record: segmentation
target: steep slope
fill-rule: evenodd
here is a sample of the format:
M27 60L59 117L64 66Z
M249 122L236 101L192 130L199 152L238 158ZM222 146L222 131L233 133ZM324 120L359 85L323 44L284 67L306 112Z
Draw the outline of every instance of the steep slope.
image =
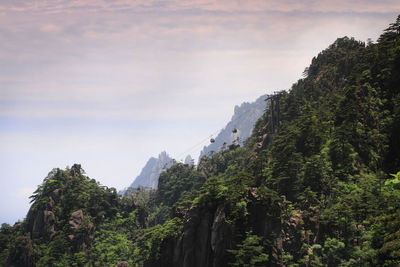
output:
M189 155L187 155L184 161L184 165L185 164L192 166L194 165L194 159Z
M151 187L151 184L154 184L154 175L157 174L153 172L154 167L158 165L157 163L158 159L153 157L151 157L147 162L141 171L139 175L138 175L130 186L131 187L135 187L133 188L140 186L147 187Z
M32 205L24 221L8 228L8 234L11 242L2 250L1 256L0 261L2 266L82 266L88 262L92 266L105 266L117 263L128 257L129 252L127 228L123 229L127 225L133 229L141 227L140 215L143 211L127 200L121 201L118 197L115 189L101 186L96 181L85 176L80 165L76 164L65 170L53 169L38 188L32 197ZM2 228L3 238L5 233Z
M239 138L241 145L248 138L250 137L255 123L262 115L265 111L267 107L266 99L268 95L264 95L259 97L256 101L250 103L246 102L243 103L239 106L235 106L234 110L234 114L231 119L224 128L220 131L218 135L214 138L215 142L209 145L204 147L200 153L199 161L204 156L209 156L211 152L219 152L224 146L226 147L230 145L236 140L233 139ZM233 135L232 131L236 128L237 129L237 133Z
M288 92L281 92L271 97L271 105L261 119L257 121L253 134L246 146L214 154L211 158L204 158L196 170L206 176L206 181L191 203L173 205L187 208L171 214L172 219L163 224L163 230L169 230L170 234L160 237L157 228L150 228L145 239L152 240L151 247L139 246L139 251L150 256L139 259L146 266L347 266L400 266L400 172L400 133L400 17L387 29L376 44L365 44L346 37L338 39L327 49L320 53L306 70L307 77L298 81ZM167 175L177 177L178 173L171 172Z
M161 172L171 167L175 161L164 151L159 154L158 158L151 157L147 162L140 174L136 178L130 186L132 188L136 188L140 186L149 188L156 189L158 185L158 179Z
M157 190L139 190L129 197L119 198L114 189L102 187L94 180L84 175L79 164L65 170L54 169L32 197L32 206L24 221L13 226L3 225L0 231L0 263L6 266L116 266L172 266L179 267L272 266L400 266L400 260L400 16L381 36L377 43L365 44L346 37L340 38L314 58L305 72L307 77L296 82L288 92L280 92L270 97L271 105L255 125L253 134L243 147L235 146L202 159L197 167L177 163L161 174Z

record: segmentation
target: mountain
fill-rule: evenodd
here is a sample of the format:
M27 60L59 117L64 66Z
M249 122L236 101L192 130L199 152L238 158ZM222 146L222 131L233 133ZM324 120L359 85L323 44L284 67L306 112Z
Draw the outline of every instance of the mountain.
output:
M234 114L231 119L223 129L219 133L214 139L214 143L204 147L200 153L199 161L204 156L210 156L210 153L214 152L218 152L225 147L230 145L235 142L235 139L239 138L239 143L243 144L246 139L250 137L255 123L262 115L265 111L267 107L266 99L268 95L264 95L259 97L256 101L250 103L246 102L243 103L239 106L235 106L234 110ZM235 128L237 131L236 133L232 133Z
M193 166L194 164L194 159L189 155L187 155L184 161L184 164L186 164L190 166Z
M137 193L138 189L144 189L142 190L151 189L157 189L158 185L158 180L161 173L169 168L176 162L164 151L159 154L158 158L151 157L147 162L143 168L141 172L130 186L118 192L121 196L125 195L129 195ZM190 166L194 166L194 161L189 154L187 155L183 163Z
M32 205L25 219L12 226L3 224L0 230L0 266L97 266L190 267L265 266L400 266L400 23L400 17L385 30L376 43L365 43L346 37L340 38L316 56L299 80L287 91L282 91L269 96L270 104L267 110L257 121L250 137L243 146L234 145L201 160L197 166L177 163L161 173L157 190L137 190L134 195L119 198L115 189L106 187L86 176L80 165L76 164L65 170L53 169L31 197Z
M267 95L263 95L253 102L244 102L239 106L234 106L234 114L228 123L219 133L214 140L214 143L204 147L200 154L199 160L205 155L210 155L211 151L217 152L223 148L225 143L226 147L234 143L234 139L239 138L241 145L250 136L255 123L261 116L264 112L267 106L266 101ZM160 153L158 158L151 157L143 168L139 175L129 187L119 192L122 196L130 188L144 187L156 189L158 184L158 179L161 172L171 167L173 163L173 159L169 157L165 151ZM194 161L189 154L183 162L188 165L194 165ZM238 133L231 133L235 128Z
M242 103L240 106L235 106L234 110L234 114L224 129L221 130L214 140L216 141L208 146L205 146L201 152L199 160L205 155L210 155L211 151L218 152L224 145L225 142L227 147L234 142L236 138L239 138L241 145L250 136L255 123L261 116L264 112L267 106L266 102L267 94L259 97L256 101L250 103L246 102ZM173 165L173 159L169 157L167 153L163 150L157 158L151 157L147 162L139 175L129 187L119 192L120 195L124 195L131 188L136 188L140 187L156 189L158 184L158 179L161 172L169 168ZM194 161L189 154L184 160L184 164L190 165L194 165ZM232 131L236 129L237 133L233 134Z
M164 151L159 154L158 158L151 157L147 162L140 173L129 187L132 188L136 188L140 186L149 188L156 189L158 185L158 179L161 172L169 168L174 164L174 160Z
M170 207L169 219L148 229L144 235L138 239L134 258L145 266L177 266L181 267L228 266L400 266L400 33L400 16L381 36L376 43L365 43L346 37L340 38L312 59L311 65L305 69L304 78L297 81L290 90L278 92L270 97L270 107L256 123L251 138L241 147L235 146L203 158L196 169L179 165L164 173L157 193L160 205ZM199 190L197 184L206 181Z

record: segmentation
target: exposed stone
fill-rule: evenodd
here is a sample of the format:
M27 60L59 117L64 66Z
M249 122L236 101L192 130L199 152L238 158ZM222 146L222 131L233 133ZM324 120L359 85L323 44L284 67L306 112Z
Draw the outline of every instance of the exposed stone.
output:
M249 197L250 195L253 199L258 200L260 197L258 193L258 188L256 187L252 187L254 188L251 188L249 192Z
M72 213L68 223L69 223L71 229L73 230L77 230L82 226L84 219L83 212L82 210L78 210Z
M231 230L226 220L225 210L223 205L219 205L215 213L213 223L211 229L211 246L213 258L212 262L213 262L212 266L223 266L225 262L224 263L225 253L226 249L230 247L232 236Z
M238 143L243 144L243 142L251 136L254 126L257 120L263 115L266 108L269 104L269 102L265 102L266 95L261 96L255 101L251 103L244 102L239 106L235 106L234 111L232 118L222 130L218 134L214 139L214 142L210 143L209 145L204 147L200 153L198 161L204 156L210 157L213 153L213 152L224 151L227 147L235 142L236 138L240 139ZM237 132L233 133L234 129Z
M113 267L128 267L128 262L124 261L122 261L118 263Z
M32 238L47 237L50 241L56 233L54 223L55 225L55 215L52 211L46 210L42 211L40 211L37 213L33 222L33 225L31 229L32 231Z
M158 186L158 180L161 173L165 170L169 168L174 164L174 160L164 151L159 154L158 158L151 157L143 168L140 173L126 191L124 190L119 193L122 195L125 193L129 192L129 188L137 188L141 186L145 188L156 189Z
M183 234L175 239L167 241L163 246L162 253L162 266L187 267L200 267L207 266L212 267L227 266L228 263L226 250L232 248L232 230L226 219L225 208L223 204L217 207L208 205L201 207L192 207L186 214L184 218L184 225ZM158 262L157 264L151 264L148 266L160 266Z
M56 233L55 228L55 224L56 218L54 212L45 210L43 213L44 215L44 221L46 234L48 234L50 240L51 239L52 239Z
M60 191L59 189L55 189L50 195L51 198L56 202L58 202L60 197Z
M211 249L210 242L210 230L212 222L213 216L207 209L203 210L197 207L189 210L189 211L186 217L186 222L184 226L184 230L182 244L182 254L183 262L182 266L186 267L207 266L209 265L209 253Z
M184 217L184 230L182 235L171 241L166 242L162 249L162 255L163 263L168 263L168 266L181 267L194 267L207 266L211 267L222 266L228 266L232 260L232 256L227 251L233 248L235 243L242 240L235 240L235 225L228 224L226 220L226 207L222 204L216 207L209 203L201 207L193 207L188 211ZM296 258L302 256L300 255L303 244L308 244L310 248L315 243L315 239L318 234L320 211L316 208L308 207L303 210L291 210L291 213L286 218L279 217L279 214L287 214L290 210L286 198L283 194L280 201L268 203L261 199L260 194L256 188L252 188L247 192L247 197L250 201L248 207L248 212L253 215L248 218L248 225L250 225L253 233L266 238L276 237L273 241L269 264L272 266L284 266L282 255L283 250L289 253ZM271 210L271 206L275 206L277 210ZM151 266L160 266L156 264Z
M39 211L36 215L33 221L33 227L31 227L32 233L32 238L37 238L41 236L41 229L42 229L44 224L43 219L43 213Z
M91 246L93 242L95 234L95 228L93 223L88 221L86 225L85 222L85 218L82 210L77 210L71 214L69 221L70 228L72 232L68 237L70 241L74 243L74 247L78 250L87 253L88 250ZM78 234L79 238L75 238L77 237L76 232L82 228L85 231L83 235L79 235ZM86 229L81 227L86 226Z

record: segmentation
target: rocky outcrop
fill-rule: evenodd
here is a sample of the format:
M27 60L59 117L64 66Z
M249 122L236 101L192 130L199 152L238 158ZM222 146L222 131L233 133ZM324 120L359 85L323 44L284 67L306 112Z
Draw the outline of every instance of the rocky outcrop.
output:
M129 266L128 263L129 262L123 261L118 263L113 267L128 267Z
M199 162L203 156L210 156L212 153L212 151L217 152L223 150L230 145L235 143L237 138L239 138L239 144L243 144L243 142L251 136L254 126L256 122L263 114L266 108L267 104L265 100L268 96L266 95L261 96L255 101L251 103L245 102L239 106L235 106L234 110L234 114L231 119L227 124L218 134L214 139L214 142L204 147L200 154ZM232 133L235 128L237 131L236 133Z
M211 267L226 266L226 249L232 248L232 231L226 220L224 205L216 207L192 207L185 216L185 221L183 235L179 237L175 240L171 240L164 248L163 253L165 256L164 264L168 262L171 266L182 267L198 267L209 266ZM161 266L169 266L168 264Z
M306 243L310 252L312 247L312 246L320 241L319 233L320 223L320 210L316 207L309 207L303 210L292 210L288 212L287 202L283 196L283 202L279 204L281 211L281 220L280 229L278 237L274 239L273 243L272 262L274 265L283 266L282 259L282 251L288 252L295 258L300 258L302 248Z
M74 212L73 211L70 217L68 222L70 227L71 234L67 236L73 244L76 250L86 253L91 246L93 242L94 238L94 232L95 228L93 223L85 219L84 214L82 210L78 210Z
M55 226L56 218L55 214L53 210L60 197L60 193L59 189L55 189L50 195L47 203L44 210L30 210L28 214L27 219L26 232L31 232L31 239L38 238L44 238L49 241L55 236L56 232Z
M70 226L71 229L75 231L80 229L82 227L84 220L83 212L82 210L78 210L72 213L70 218L68 222Z
M188 213L186 218L186 222L184 228L182 244L182 251L183 267L190 266L207 266L210 260L211 248L210 229L212 225L212 214L207 210L201 210L198 208L192 208Z
M227 223L226 207L223 203L217 206L192 207L184 216L184 225L183 234L174 240L170 240L165 243L161 250L163 262L149 265L148 266L205 267L220 267L227 266L235 260L227 250L234 249L236 244L242 241L237 235L240 231L241 224ZM284 196L274 202L266 203L259 194L257 188L251 188L246 196L248 213L246 227L255 234L271 241L269 260L269 266L283 266L282 251L288 252L295 257L299 257L305 243L310 248L320 241L319 235L320 211L315 207L309 207L303 210L293 210Z
M138 175L130 186L119 192L120 195L124 195L126 193L128 194L133 191L131 189L135 188L142 187L146 189L156 189L158 186L158 180L161 173L169 168L174 164L174 160L164 151L159 154L158 158L151 157L141 171L142 172Z
M226 263L225 258L226 250L232 246L232 231L230 225L227 223L226 218L225 210L223 205L219 205L214 215L213 223L211 229L211 239L212 261L212 266L222 266Z
M47 210L43 210L45 211L39 211L36 216L33 222L32 231L32 238L37 238L44 237L50 240L51 240L56 233L55 228L55 222L56 218L54 212Z
M184 161L184 164L191 166L195 165L194 164L194 159L189 155L187 155Z

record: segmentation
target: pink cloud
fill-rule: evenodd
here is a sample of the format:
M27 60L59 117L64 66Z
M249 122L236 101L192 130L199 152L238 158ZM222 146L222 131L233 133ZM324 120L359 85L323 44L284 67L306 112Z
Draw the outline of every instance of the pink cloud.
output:
M41 31L50 33L53 32L59 32L61 29L61 27L57 25L49 23L49 24L42 25L40 28Z
M81 12L79 11L91 12L127 10L131 9L137 11L161 10L165 12L172 11L196 10L211 11L236 12L264 12L268 11L291 12L295 11L310 12L358 12L389 13L400 9L400 3L396 0L384 0L380 1L364 0L335 0L337 1L325 0L315 1L309 0L305 1L291 0L251 0L243 1L221 0L191 0L185 1L171 0L167 1L151 0L140 0L136 1L122 0L117 1L97 0L73 1L66 0L54 1L44 1L26 2L22 1L4 0L0 5L0 11L26 12L29 11L50 13Z

